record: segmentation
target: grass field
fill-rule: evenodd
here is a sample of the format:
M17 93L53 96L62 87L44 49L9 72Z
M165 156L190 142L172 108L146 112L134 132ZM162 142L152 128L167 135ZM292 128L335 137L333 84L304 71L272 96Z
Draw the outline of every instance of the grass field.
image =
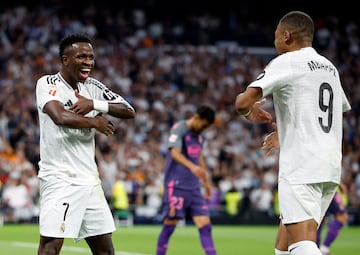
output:
M276 227L272 226L223 226L215 225L213 229L213 234L218 253L218 255L273 255L273 246L276 233ZM144 226L136 225L133 227L119 227L113 236L114 243L116 251L116 255L154 255L155 252L157 236L162 226L158 225ZM36 254L38 239L38 225L5 225L0 228L0 255L32 255ZM197 230L191 225L177 228L173 235L169 245L168 255L201 255L203 254L200 244ZM360 255L360 227L351 227L344 227L341 233L334 243L331 251L331 255ZM91 254L83 240L78 243L74 243L73 239L66 239L62 251L61 255L72 255Z

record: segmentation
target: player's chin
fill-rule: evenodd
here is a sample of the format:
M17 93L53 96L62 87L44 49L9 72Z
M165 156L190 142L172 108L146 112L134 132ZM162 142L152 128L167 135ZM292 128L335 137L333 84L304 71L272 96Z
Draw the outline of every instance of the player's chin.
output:
M83 83L86 81L86 78L80 78L79 76L78 81L78 82Z

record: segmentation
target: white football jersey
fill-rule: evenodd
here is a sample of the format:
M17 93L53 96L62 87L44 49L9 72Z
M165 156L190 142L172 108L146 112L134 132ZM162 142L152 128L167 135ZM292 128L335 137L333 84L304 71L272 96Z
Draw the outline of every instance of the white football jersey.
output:
M91 185L98 184L100 180L97 167L95 160L95 134L96 130L93 128L83 128L79 129L56 125L47 113L43 109L46 103L53 100L60 101L64 106L66 110L77 101L73 88L58 73L54 75L45 75L38 80L36 86L36 96L40 128L40 156L39 169L38 177L45 179L55 176L73 184L86 185ZM121 96L111 91L103 84L97 80L89 77L84 83L78 83L78 90L80 95L90 99L96 99L122 103L131 107L129 103ZM100 113L94 109L85 116L93 117Z
M341 171L343 119L343 112L350 110L351 108L342 88L338 71L334 65L324 57L320 55L310 46L299 50L282 54L273 59L258 78L248 86L253 87L261 87L264 98L272 93L273 97L280 146L279 179L285 179L292 184L300 184L324 182L332 182L339 183Z

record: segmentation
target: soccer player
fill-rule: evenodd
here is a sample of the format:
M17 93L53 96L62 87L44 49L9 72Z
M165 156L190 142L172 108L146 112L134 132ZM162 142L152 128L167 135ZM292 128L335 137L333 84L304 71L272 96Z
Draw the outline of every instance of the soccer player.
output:
M59 47L61 66L59 73L42 76L36 83L36 96L40 126L40 156L38 176L40 180L40 211L39 222L40 238L38 250L38 255L52 255L60 253L65 238L73 238L76 242L84 237L93 255L114 254L114 249L112 239L112 233L115 229L114 219L104 195L95 159L95 135L97 131L108 136L114 133L114 126L103 114L108 114L117 118L130 119L135 117L135 110L124 98L108 89L106 85L89 76L95 65L95 57L91 40L87 36L78 34L71 34L61 40Z
M205 140L202 132L214 123L215 117L215 113L213 109L205 105L198 108L196 114L192 115L189 119L181 120L173 125L168 140L168 150L165 167L163 202L163 224L162 229L158 237L156 255L163 255L167 252L169 240L175 229L179 219L185 219L188 212L199 231L201 244L206 255L217 255L212 237L212 227L210 219L207 199L209 199L211 194L211 186L204 158L201 153ZM201 184L204 188L204 194L202 193Z
M322 255L316 243L316 235L317 229L322 220L340 182L342 151L343 113L351 108L342 87L338 70L329 60L319 54L312 46L314 31L314 23L310 16L300 11L291 11L283 16L278 23L275 33L274 43L278 54L266 67L256 80L249 84L246 90L237 95L235 102L235 110L250 121L268 123L272 122L272 115L260 107L264 104L264 98L271 94L273 98L280 146L278 187L280 214L280 221L278 234L275 246L275 254L308 255Z

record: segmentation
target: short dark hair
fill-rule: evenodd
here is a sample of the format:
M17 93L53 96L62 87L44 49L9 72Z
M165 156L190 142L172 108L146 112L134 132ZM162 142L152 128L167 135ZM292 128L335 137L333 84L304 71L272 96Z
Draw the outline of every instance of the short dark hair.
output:
M310 39L312 41L313 39L315 27L314 28L314 23L311 17L307 14L301 11L291 11L283 16L280 20L280 23L292 32L295 32L301 35L301 37L305 37Z
M65 49L75 43L79 42L83 42L92 44L92 40L87 35L79 33L74 33L76 34L72 34L68 35L61 40L59 46L59 53L60 59L61 59L64 53Z
M209 124L213 124L215 120L215 112L210 106L206 105L202 105L198 107L197 112L196 112L201 119L203 119L207 120Z

